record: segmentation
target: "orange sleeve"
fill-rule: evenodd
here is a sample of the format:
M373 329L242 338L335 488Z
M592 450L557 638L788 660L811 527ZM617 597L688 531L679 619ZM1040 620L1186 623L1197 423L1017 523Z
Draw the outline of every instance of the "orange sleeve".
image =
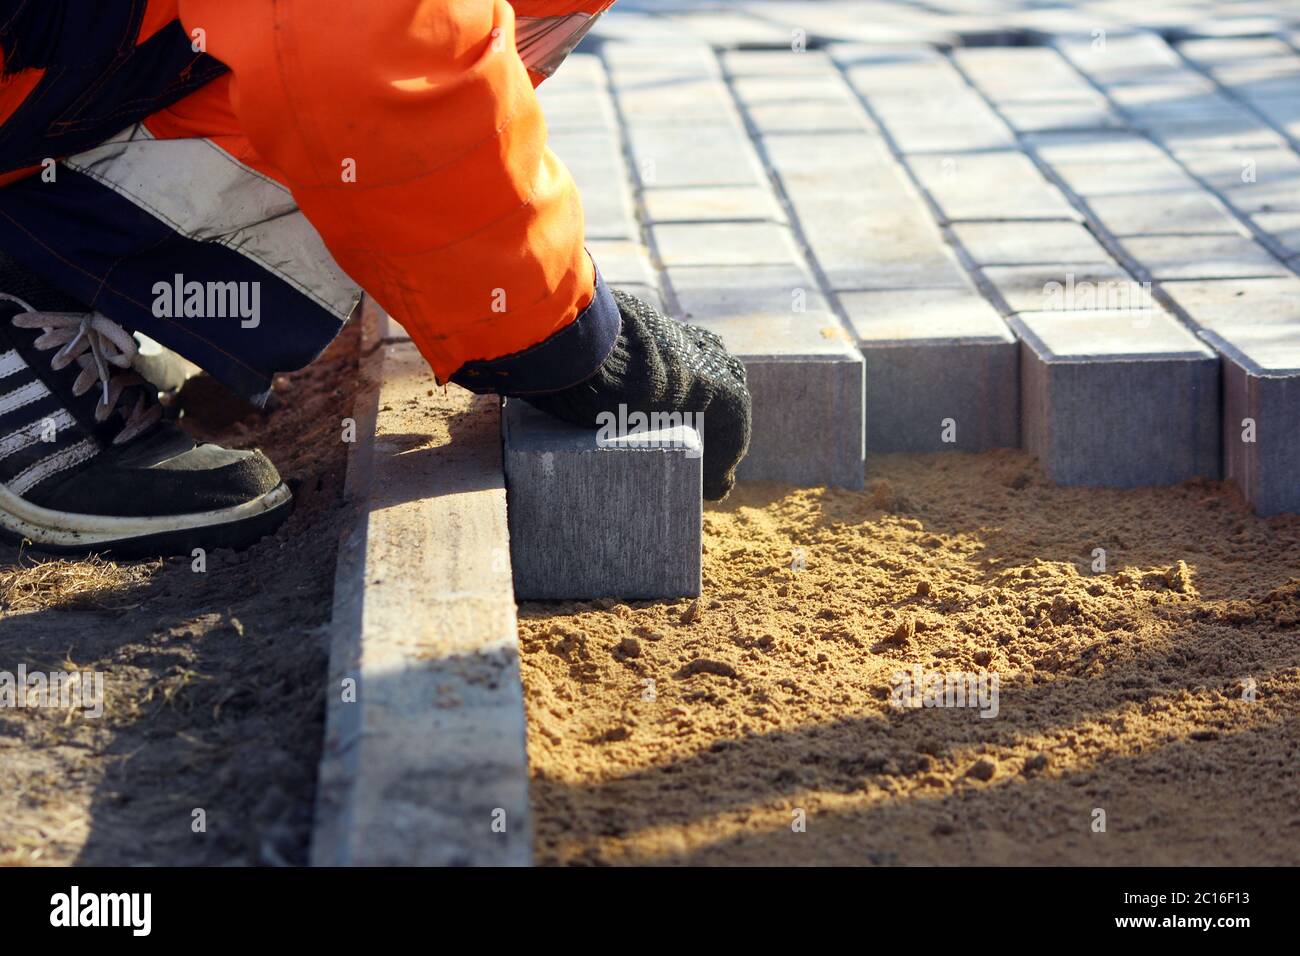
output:
M577 190L567 170L546 147L546 129L528 73L515 49L515 12L506 0L369 0L179 0L183 26L231 69L230 99L235 116L260 160L279 174L342 268L405 327L440 379L445 380L467 361L496 358L532 346L569 324L593 297L594 269L583 247L583 217Z

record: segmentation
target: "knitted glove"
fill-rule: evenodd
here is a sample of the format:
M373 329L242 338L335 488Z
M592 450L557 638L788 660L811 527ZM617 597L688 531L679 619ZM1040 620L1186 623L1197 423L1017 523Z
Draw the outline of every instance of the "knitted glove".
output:
M703 441L704 497L712 501L724 498L734 485L736 468L747 450L751 432L751 402L743 365L728 353L716 333L668 318L627 292L612 291L623 323L611 353L590 378L559 392L522 395L530 404L559 418L582 426L595 427L601 413L619 414L620 404L629 412L695 412Z

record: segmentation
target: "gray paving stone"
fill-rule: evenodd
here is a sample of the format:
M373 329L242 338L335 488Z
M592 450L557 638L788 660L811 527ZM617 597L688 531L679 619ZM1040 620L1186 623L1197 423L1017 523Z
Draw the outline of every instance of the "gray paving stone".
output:
M909 156L908 162L946 221L1040 219L1079 219L1078 215L1056 187L1047 182L1032 161L1021 152L991 152L949 157Z
M859 59L849 53L835 55L845 65L851 84L867 101L900 150L907 153L960 152L1013 147L1015 142L1014 134L979 95L969 87L948 61L931 50L907 50L895 53L868 54Z
M834 67L830 58L824 51L812 49L797 51L792 48L779 49L763 49L729 50L723 52L720 57L725 69L731 74L739 77L752 76L764 78L776 76L798 76L823 74Z
M456 388L440 389L413 344L399 343L368 351L366 380L382 383L361 392L354 413L359 439L349 452L347 498L353 505L340 546L334 593L326 732L319 779L311 862L331 866L528 865L532 852L523 698L520 681L497 402ZM411 432L429 436L413 453ZM454 421L454 439L444 428Z
M788 222L784 211L776 200L770 188L755 186L732 186L711 188L654 188L644 190L643 198L649 222L656 223L725 221L729 222L760 221L780 223Z
M814 72L808 69L771 75L739 75L732 80L732 89L755 127L764 134L822 134L838 132L862 132L870 128L869 122L851 90L839 73L824 56L819 56L820 68ZM725 62L730 66L736 64L738 54L727 58ZM822 150L808 150L805 142L805 151L816 154Z
M1108 104L1090 99L1065 99L1057 101L999 103L1000 114L1012 128L1022 133L1067 130L1123 129L1127 124L1124 119Z
M1260 515L1300 511L1300 443L1295 440L1300 433L1300 277L1212 282L1168 282L1162 287L1201 329L1201 336L1223 359L1223 426L1224 474L1240 487L1245 497Z
M748 265L702 268L676 268L672 269L673 284L679 293L686 318L691 321L702 319L714 320L746 317L795 316L808 313L820 314L830 310L813 277L801 266L788 263L775 265Z
M660 259L667 268L678 266L753 266L782 265L797 261L798 253L788 226L772 223L746 223L713 222L709 223L664 223L653 225L652 231Z
M1296 109L1296 95L1294 93L1280 96L1258 97L1251 98L1251 105L1257 110L1294 145L1300 144L1300 115Z
M1284 211L1282 212L1259 212L1249 217L1254 225L1269 236L1285 253L1288 258L1300 254L1300 211Z
M1274 130L1243 109L1231 119L1217 119L1199 115L1186 119L1150 120L1141 125L1158 141L1178 157L1191 152L1224 150L1253 151L1287 148L1287 140Z
M1058 101L1070 99L1098 102L1102 99L1060 53L1049 47L1026 47L959 48L953 51L953 59L979 89L995 103L1024 103L1038 101Z
M1019 445L1018 343L996 311L973 289L943 288L843 293L838 296L850 320L865 360L867 450L878 453L901 452L974 451Z
M1010 312L1088 312L1151 307L1150 290L1113 262L1069 262L1043 265L985 267L981 271L1005 301Z
M517 400L506 400L502 417L502 434L509 501L510 546L516 596L521 600L620 598L652 599L698 595L701 586L702 484L702 449L699 434L680 419L632 432L622 429L604 436L597 431L567 425Z
M1217 357L1171 316L1164 313L1091 313L1020 314L1009 320L1021 338L1021 424L1025 448L1038 458L1048 478L1062 484L1131 487L1177 483L1198 476L1218 477L1220 470L1219 370Z
M1080 163L1097 166L1132 162L1159 161L1165 158L1163 151L1146 137L1131 131L1090 130L1086 131L1058 131L1025 134L1024 142L1044 160L1054 166L1065 163Z
M833 139L835 149L809 150L806 143L795 137L763 136L762 143L768 160L781 179L781 185L793 201L832 199L864 209L868 203L875 207L896 203L902 196L909 205L919 203L919 197L907 185L885 142L873 132L839 134Z
M792 38L791 31L766 20L740 12L726 11L692 10L682 15L667 15L665 19L693 38L697 38L715 46L728 47L746 44L791 44Z
M791 312L791 294L777 279L764 296L720 293L719 289L737 289L749 270L742 267L730 269L670 268L669 277L686 320L719 333L730 350L745 364L753 403L753 436L749 453L738 472L741 479L783 481L804 486L827 485L860 489L864 479L864 360L833 313L819 311ZM765 302L773 303L769 311L762 310Z
M638 285L656 287L659 283L658 277L651 263L646 249L640 242L628 240L591 240L585 245L607 283L616 286Z
M856 204L839 203L837 219L834 200L795 203L805 237L830 285L835 290L853 290L928 287L964 287L969 280L950 249L943 241L925 207L919 202L894 204L873 209L859 209Z
M917 121L913 118L901 121L885 121L890 135L901 151L908 154L950 154L1005 149L1015 145L1015 134L999 119L967 121L967 113L963 112L950 122Z
M738 122L724 122L701 127L679 126L630 127L628 133L637 174L645 187L695 187L764 184L765 177L745 133Z
M881 142L870 134L839 138L842 148L835 152L810 152L792 138L765 139L768 156L797 218L801 230L830 286L837 289L897 288L911 286L966 286L966 277L947 246L919 194Z
M1124 249L1156 280L1275 277L1290 275L1289 270L1258 242L1241 236L1221 235L1206 236L1189 235L1181 236L1132 237L1121 240Z
M1278 37L1221 37L1217 38L1184 40L1177 44L1177 51L1193 62L1212 70L1222 67L1243 64L1256 65L1269 60L1286 61L1296 58L1296 51Z
M1171 192L1157 192L1117 195L1088 196L1087 201L1094 218L1111 234L1119 237L1153 235L1219 235L1242 237L1243 227L1213 195L1202 189L1195 188Z
M573 176L581 197L588 239L636 239L641 234L633 209L629 173L617 135L613 130L589 130L552 133L549 145Z
M1204 96L1216 94L1218 90L1211 79L1191 74L1176 81L1157 81L1139 84L1114 86L1106 89L1107 96L1124 111L1148 108L1178 110Z
M617 124L610 97L606 88L607 78L599 58L592 54L576 52L566 60L564 67L537 90L548 129L553 134L570 131L595 130L616 131Z
M1052 170L1072 192L1090 199L1101 196L1124 196L1129 204L1140 206L1150 197L1169 192L1203 191L1197 182L1171 159L1162 155L1155 159L1120 163L1111 162L1071 161L1050 163Z
M1285 147L1250 151L1230 150L1200 151L1179 155L1186 166L1212 189L1222 194L1235 208L1248 212L1300 212L1300 157Z
M1011 223L958 223L952 227L954 234L977 265L1050 265L1063 262L1084 263L1112 263L1113 259L1084 224L1073 222L1036 221Z
M1106 34L1103 43L1097 43L1095 38L1063 38L1056 41L1055 47L1082 72L1103 87L1118 85L1145 84L1158 81L1175 82L1180 78L1190 78L1194 75L1173 49L1158 35L1146 32L1127 35Z

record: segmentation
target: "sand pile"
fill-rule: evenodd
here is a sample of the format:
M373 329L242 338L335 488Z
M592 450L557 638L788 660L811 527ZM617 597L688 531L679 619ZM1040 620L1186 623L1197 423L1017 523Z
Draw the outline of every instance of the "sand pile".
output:
M696 603L524 605L521 624L538 857L541 862L833 863L1102 863L1300 863L1300 518L1254 518L1229 487L1210 482L1135 491L1054 488L1019 452L875 458L867 492L749 484L706 512L705 595Z

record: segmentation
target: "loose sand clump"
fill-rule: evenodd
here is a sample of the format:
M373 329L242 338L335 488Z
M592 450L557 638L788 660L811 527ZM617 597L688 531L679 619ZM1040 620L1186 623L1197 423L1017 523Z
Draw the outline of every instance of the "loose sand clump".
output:
M1298 863L1300 852L1300 518L1256 519L1229 487L1211 482L1129 491L1056 488L1040 479L1033 461L1019 452L874 458L872 480L864 493L748 483L705 514L705 591L699 602L524 604L521 630L538 860L548 863Z

